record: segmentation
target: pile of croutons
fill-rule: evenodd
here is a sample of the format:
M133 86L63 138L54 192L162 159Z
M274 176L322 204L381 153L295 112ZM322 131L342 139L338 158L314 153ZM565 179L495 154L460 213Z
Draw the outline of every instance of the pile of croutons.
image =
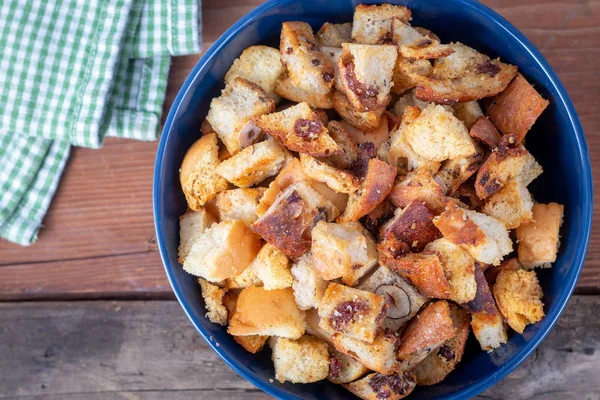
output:
M213 99L199 139L187 152L179 175L189 209L180 219L179 259L186 271L198 277L210 321L223 325L239 344L254 354L269 342L277 380L306 383L327 379L340 384L362 399L401 399L419 385L433 385L443 380L460 362L470 330L485 351L492 351L507 341L507 325L518 333L544 317L541 289L534 268L548 268L557 258L563 205L535 203L527 187L543 170L524 146L525 135L548 104L516 69L460 43L443 44L429 29L410 26L411 11L404 6L384 5L358 5L352 23L323 25L316 35L306 22L283 22L279 49L263 46L250 46L236 59L225 77L226 86L219 97Z

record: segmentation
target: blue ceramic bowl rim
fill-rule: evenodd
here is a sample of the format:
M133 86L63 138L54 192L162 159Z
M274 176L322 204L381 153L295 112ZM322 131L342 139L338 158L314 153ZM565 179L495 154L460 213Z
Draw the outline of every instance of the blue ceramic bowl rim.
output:
M544 317L551 321L547 329L531 339L515 356L496 373L456 393L444 397L444 399L461 399L474 397L502 379L522 363L541 342L553 327L564 309L574 289L582 269L591 233L593 197L593 186L589 154L581 125L573 105L562 84L549 64L533 44L516 28L504 18L488 7L474 0L457 0L465 6L474 8L488 17L501 29L518 41L536 63L540 66L558 94L560 105L566 109L576 139L584 187L582 220L584 224L581 229L583 239L577 244L576 257L567 276L566 285L557 301L557 306L552 313ZM209 339L209 335L201 324L192 317L190 306L183 297L182 289L176 281L166 253L166 241L161 229L162 218L159 213L160 197L159 189L165 148L175 116L192 83L210 60L223 49L238 32L248 23L268 10L294 0L270 0L245 15L218 38L197 63L183 84L174 101L167 117L162 133L157 151L153 183L153 209L158 246L162 261L170 284L185 313L208 344L234 371L258 388L271 395L284 399L299 398L279 388L255 378L248 368L235 359L229 359L213 341Z

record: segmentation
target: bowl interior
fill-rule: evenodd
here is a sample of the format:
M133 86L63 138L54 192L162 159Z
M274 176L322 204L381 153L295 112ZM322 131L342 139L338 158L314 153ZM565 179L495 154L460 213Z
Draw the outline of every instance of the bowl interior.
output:
M554 323L572 291L580 271L588 242L591 220L591 176L586 145L574 110L561 85L545 61L527 40L502 18L488 9L469 0L392 1L407 5L413 10L413 25L426 27L436 33L444 42L460 41L489 55L519 66L521 73L551 102L526 138L528 148L544 168L544 172L529 188L538 202L555 201L566 205L559 258L552 269L537 271L543 290L546 316L541 322L527 328L523 335L511 334L508 343L490 354L482 351L472 337L459 367L440 384L415 390L412 399L463 398L475 395L499 380L518 365L538 344ZM340 0L284 0L263 5L236 24L217 41L198 64L184 85L168 117L158 151L154 187L154 205L158 242L169 279L182 306L200 332L229 365L257 386L275 396L289 398L347 398L350 394L339 386L324 382L307 385L272 382L274 374L269 350L253 356L244 350L220 326L210 323L204 316L204 304L195 278L185 273L177 262L178 232L178 218L187 208L179 183L178 170L186 150L199 136L200 124L205 117L212 98L219 95L225 74L235 58L248 46L262 44L278 47L280 29L282 21L299 20L309 22L316 31L325 22L350 22L357 2Z

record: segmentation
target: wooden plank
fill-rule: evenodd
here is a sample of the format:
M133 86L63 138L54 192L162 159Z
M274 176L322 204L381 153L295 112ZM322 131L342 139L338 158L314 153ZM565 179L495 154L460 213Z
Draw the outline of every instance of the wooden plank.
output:
M134 302L36 302L0 304L0 371L0 398L27 399L40 397L54 399L80 399L183 398L192 397L202 399L267 398L233 372L206 344L191 325L177 303L169 301ZM481 399L593 399L600 391L600 381L596 378L600 365L600 325L597 318L600 296L574 296L558 323L532 357L504 380L483 394Z

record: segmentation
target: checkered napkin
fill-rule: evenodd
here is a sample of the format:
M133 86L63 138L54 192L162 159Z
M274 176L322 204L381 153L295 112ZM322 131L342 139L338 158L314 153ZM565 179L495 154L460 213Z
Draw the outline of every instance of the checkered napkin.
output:
M105 136L150 140L157 139L166 88L171 55L193 54L200 52L200 0L54 0L50 1L4 0L0 2L0 236L24 246L33 243L66 164L71 146L100 147Z

